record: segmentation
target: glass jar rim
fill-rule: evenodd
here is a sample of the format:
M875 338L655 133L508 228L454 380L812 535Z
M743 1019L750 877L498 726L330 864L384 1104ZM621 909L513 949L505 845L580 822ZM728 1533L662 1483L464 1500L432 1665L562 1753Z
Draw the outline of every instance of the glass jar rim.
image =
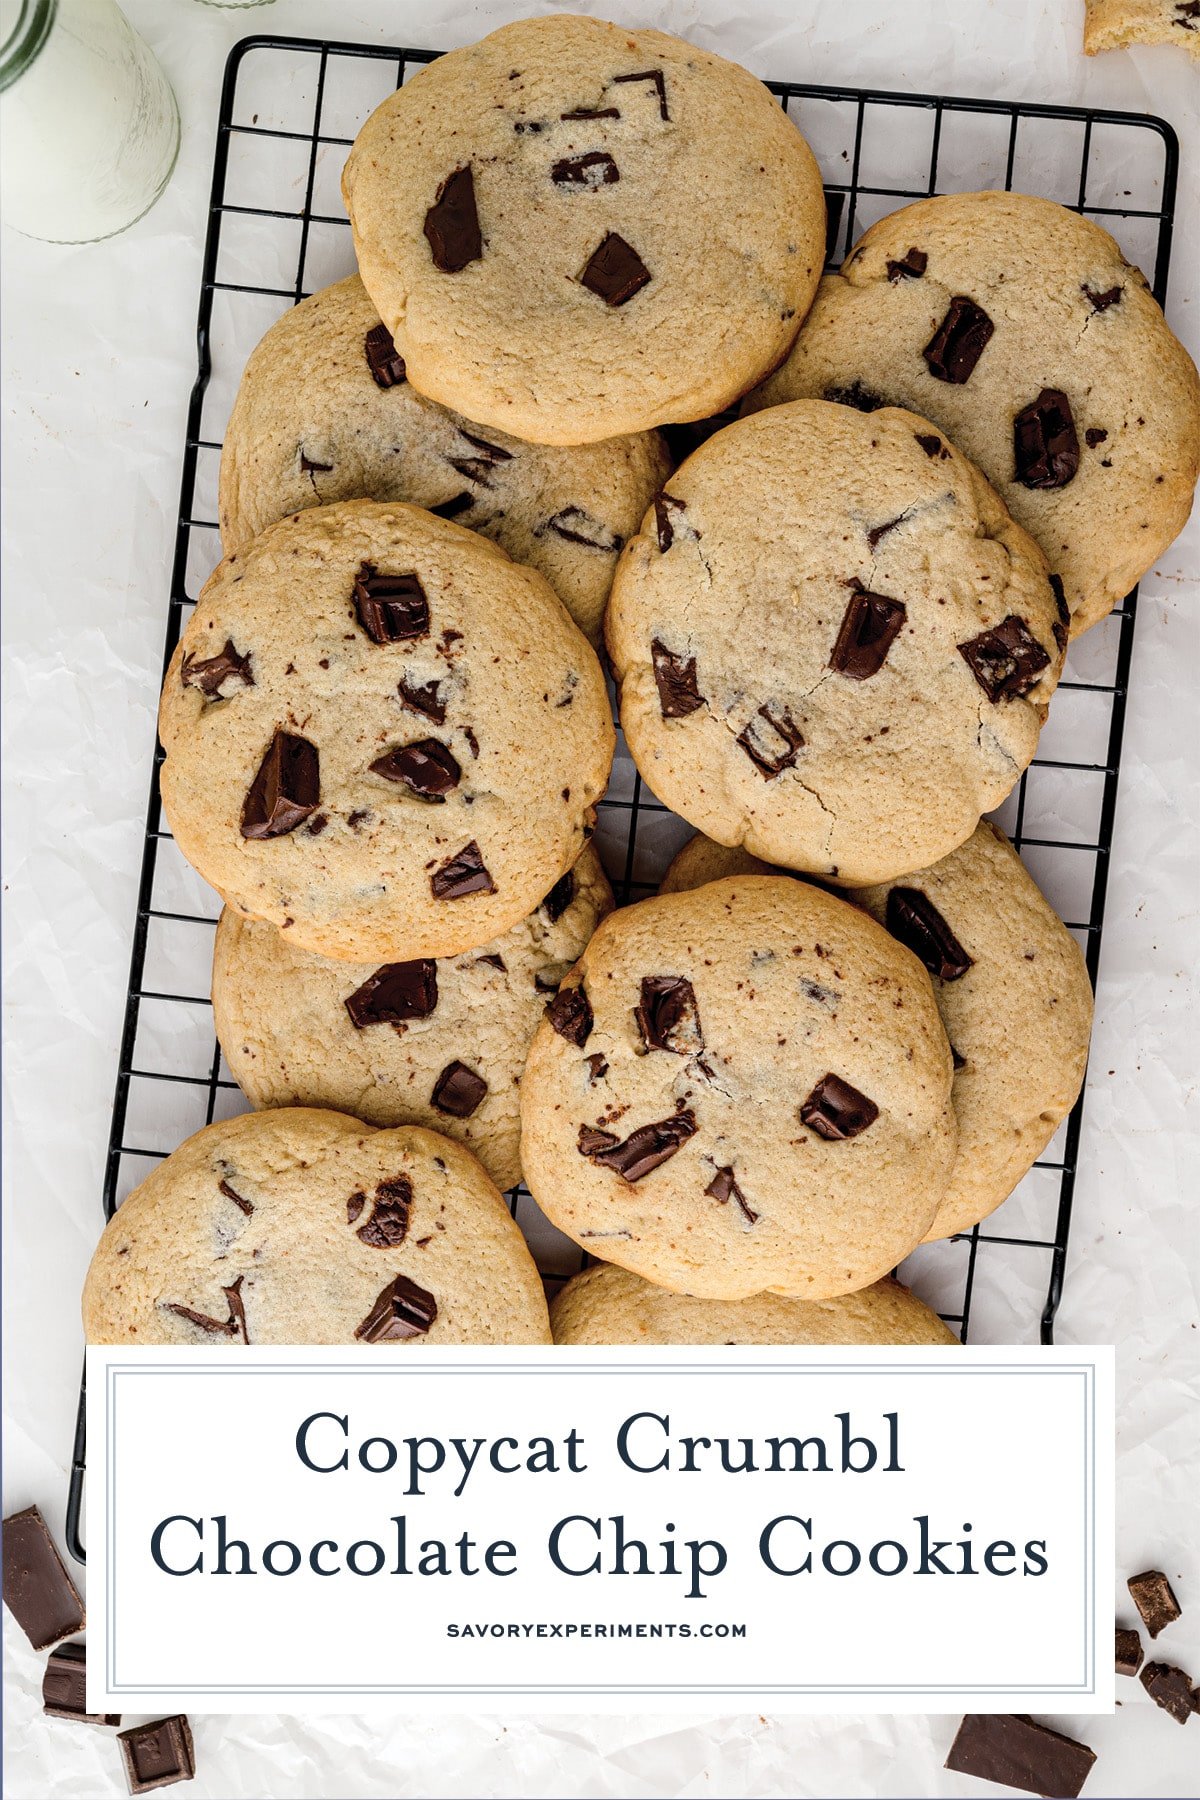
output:
M0 93L8 88L27 70L40 52L50 32L58 10L58 0L23 0L11 31L0 47Z

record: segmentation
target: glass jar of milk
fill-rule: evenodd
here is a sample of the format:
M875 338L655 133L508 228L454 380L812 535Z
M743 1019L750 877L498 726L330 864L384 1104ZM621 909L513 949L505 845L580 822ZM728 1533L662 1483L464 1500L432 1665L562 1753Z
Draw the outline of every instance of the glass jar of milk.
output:
M0 0L0 218L29 236L57 242L85 242L109 237L139 219L161 194L173 169L181 128L174 94L159 64L113 0Z

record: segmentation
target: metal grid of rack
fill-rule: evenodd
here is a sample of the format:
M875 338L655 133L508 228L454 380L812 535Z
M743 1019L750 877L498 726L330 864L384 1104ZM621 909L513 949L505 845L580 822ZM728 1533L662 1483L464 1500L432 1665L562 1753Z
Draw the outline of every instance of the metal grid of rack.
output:
M198 317L198 372L189 407L168 613L164 668L207 575L219 559L215 486L222 434L247 354L275 318L305 295L353 270L353 252L338 183L345 154L370 110L437 54L267 36L244 39L231 52L222 89ZM868 224L908 201L939 192L1001 187L1046 195L1103 223L1164 299L1172 230L1178 149L1170 125L1153 117L1093 110L769 82L814 149L826 182L829 264L836 264ZM182 860L160 814L156 749L103 1198L105 1217L187 1134L246 1106L215 1041L207 986L219 900ZM1072 647L1038 757L997 817L1081 945L1096 984L1135 613L1134 596ZM903 1273L965 1338L983 1308L985 1339L1050 1341L1064 1280L1082 1117L1082 1099L1026 1180L984 1228L918 1252ZM690 829L650 795L621 744L596 836L620 905L650 893ZM550 1227L523 1188L509 1198L549 1285L578 1269L582 1253ZM79 1522L85 1454L81 1405L68 1525L71 1550L82 1559Z

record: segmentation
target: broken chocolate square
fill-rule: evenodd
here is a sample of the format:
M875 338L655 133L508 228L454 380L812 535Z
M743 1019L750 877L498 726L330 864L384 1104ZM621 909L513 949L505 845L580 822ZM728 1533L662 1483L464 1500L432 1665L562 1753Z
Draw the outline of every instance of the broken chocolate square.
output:
M438 1311L435 1296L401 1274L381 1292L369 1314L355 1330L355 1339L371 1343L403 1341L425 1335L436 1320Z
M1167 1577L1161 1570L1147 1570L1128 1579L1127 1586L1139 1613L1152 1639L1156 1638L1163 1629L1181 1616L1181 1610Z
M795 763L797 750L804 745L804 737L785 709L773 711L769 703L759 708L757 713L737 736L735 741L767 780L772 780Z
M908 250L903 258L896 260L888 260L886 265L888 282L895 284L903 279L918 279L924 276L928 262L928 254L915 247Z
M489 1084L477 1072L459 1060L452 1060L439 1074L432 1090L431 1103L436 1109L450 1117L465 1119L474 1113L487 1094Z
M251 667L251 653L240 654L231 639L227 639L223 648L216 656L200 660L191 652L184 656L180 670L182 685L195 687L203 692L207 699L227 699L240 690L255 685Z
M121 1746L130 1793L137 1796L159 1788L193 1779L195 1775L194 1747L189 1722L185 1716L177 1715L119 1733L117 1740Z
M70 1578L38 1507L32 1506L3 1520L3 1599L36 1650L45 1649L84 1629L85 1615L82 1599Z
M448 748L436 740L428 739L395 748L370 764L371 772L408 788L415 796L432 803L443 803L447 794L457 787L461 778L461 767Z
M425 958L381 966L345 1000L344 1004L354 1026L360 1030L379 1024L393 1024L429 1017L438 1003L437 966L433 959Z
M888 932L913 952L933 976L944 981L954 981L966 975L975 960L966 953L942 915L925 893L914 888L899 886L891 889L887 898L885 919Z
M279 729L274 734L247 793L242 812L240 828L242 837L252 840L264 840L290 834L315 811L320 801L319 755L316 746L306 739Z
M592 190L617 182L620 178L618 168L611 154L601 151L595 151L574 157L561 159L552 165L551 178L555 185Z
M477 842L472 840L465 848L436 869L431 876L431 889L435 898L454 900L479 892L495 893L496 889L490 874L485 865Z
M593 252L579 278L582 284L613 308L624 305L651 280L651 274L636 251L620 234L609 232Z
M1164 1710L1178 1723L1185 1725L1196 1708L1191 1676L1179 1667L1155 1661L1149 1663L1141 1670L1140 1679L1147 1693L1157 1706Z
M546 1006L546 1015L555 1032L569 1042L580 1048L587 1042L594 1023L592 1009L582 984L575 986L562 988Z
M594 1162L616 1173L629 1183L638 1181L672 1157L695 1134L697 1127L694 1115L690 1109L682 1109L670 1117L644 1126L635 1131L624 1141L588 1153Z
M1033 636L1024 620L1010 614L996 627L956 647L968 664L976 681L992 703L1024 695L1035 683L1042 670L1051 664L1051 657Z
M843 1141L857 1137L877 1119L879 1110L875 1103L836 1074L827 1073L816 1085L798 1110L801 1121L820 1136L829 1141Z
M1057 1800L1076 1800L1096 1759L1092 1749L1023 1715L966 1715L961 1723L944 1765L947 1769Z
M416 639L428 634L430 623L429 605L422 584L415 573L380 574L370 562L363 562L355 579L353 592L356 616L359 623L375 644L382 645Z
M1131 1677L1136 1676L1144 1661L1144 1653L1138 1632L1132 1629L1117 1627L1115 1631L1115 1673Z
M584 1124L580 1126L577 1139L577 1148L580 1154L591 1157L604 1150L617 1145L619 1141L615 1134L602 1129Z
M968 381L994 331L994 323L979 306L966 296L955 296L937 331L922 352L930 372L936 379L961 386Z
M939 436L932 433L915 433L916 441L927 455L932 459L944 460L949 458L950 452Z
M445 723L446 707L441 695L440 685L436 680L422 685L405 676L398 685L398 692L402 704L409 709L417 712L438 724Z
M658 692L662 717L668 719L687 717L707 703L698 688L696 657L686 658L671 651L659 640L654 639L651 646L654 676Z
M703 1037L693 985L687 978L677 976L649 976L641 979L640 1003L635 1009L635 1017L646 1049L667 1051L679 1055L690 1055L703 1046Z
M1014 451L1015 479L1029 489L1058 489L1068 484L1077 472L1080 459L1079 445L1070 404L1063 391L1043 388L1035 401L1016 414L1014 421Z
M1103 291L1097 291L1084 282L1081 288L1091 305L1093 312L1101 312L1121 301L1123 290L1119 285Z
M478 217L472 167L468 164L457 169L441 184L434 203L427 211L424 223L424 233L429 243L435 267L442 272L457 273L482 256L482 239Z
M364 348L366 359L372 376L379 388L386 389L403 384L406 379L406 366L404 360L396 351L392 334L381 321L365 334Z
M86 1668L86 1649L82 1643L69 1642L60 1645L51 1651L42 1679L43 1711L48 1716L84 1723L114 1726L121 1724L121 1715L91 1714L87 1711L85 1686Z
M830 668L854 680L867 680L879 672L906 619L906 608L903 602L857 587L850 599L830 657Z
M705 1190L706 1195L722 1203L726 1203L731 1199L735 1201L749 1225L757 1222L760 1215L749 1206L737 1183L732 1166L727 1166L719 1169Z

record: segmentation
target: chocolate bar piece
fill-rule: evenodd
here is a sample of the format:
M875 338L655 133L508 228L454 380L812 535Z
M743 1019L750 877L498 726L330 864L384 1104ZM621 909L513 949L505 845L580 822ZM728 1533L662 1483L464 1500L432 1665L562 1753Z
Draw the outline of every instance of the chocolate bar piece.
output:
M3 1520L3 1598L36 1650L46 1649L84 1629L85 1619L83 1602L66 1569L38 1508L34 1506Z
M1072 1800L1079 1794L1096 1759L1091 1748L1052 1730L1023 1715L969 1715L963 1718L944 1767L1052 1800Z
M1115 1633L1115 1673L1127 1676L1136 1676L1145 1657L1137 1630L1117 1627Z
M195 1774L194 1748L189 1723L185 1716L177 1715L124 1731L118 1737L124 1759L130 1795L137 1796L162 1787L193 1779Z
M1150 1662L1141 1672L1141 1682L1150 1698L1179 1724L1186 1724L1197 1707L1196 1696L1190 1675L1178 1667L1159 1662Z
M49 1716L85 1723L115 1726L121 1723L121 1715L94 1715L87 1712L85 1688L86 1664L86 1649L82 1643L68 1642L54 1649L49 1656L43 1679L43 1712Z
M1161 1570L1147 1570L1128 1579L1128 1589L1152 1639L1156 1638L1163 1629L1181 1616L1181 1610L1167 1577Z

